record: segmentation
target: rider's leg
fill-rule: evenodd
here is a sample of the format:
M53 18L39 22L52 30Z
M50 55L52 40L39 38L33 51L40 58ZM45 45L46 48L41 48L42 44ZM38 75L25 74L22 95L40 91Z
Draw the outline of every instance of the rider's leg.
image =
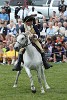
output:
M43 51L41 54L43 63L45 68L46 69L48 69L53 66L49 64L46 59L45 54Z
M46 59L44 50L43 49L40 43L38 42L40 41L36 41L36 43L33 43L33 44L41 54L43 63L45 68L46 69L48 69L53 66L49 64Z
M21 49L19 52L18 59L17 63L12 70L15 71L20 71L21 69L21 62L23 62L23 54L25 50L26 49Z

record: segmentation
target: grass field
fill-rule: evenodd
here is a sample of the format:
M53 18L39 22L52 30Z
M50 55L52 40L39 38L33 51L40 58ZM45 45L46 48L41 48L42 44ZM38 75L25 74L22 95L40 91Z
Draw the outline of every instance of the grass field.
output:
M45 70L46 78L48 83L51 88L50 90L45 90L45 94L41 94L40 91L39 82L38 84L37 76L35 71L32 71L34 83L37 90L38 91L34 94L31 92L30 87L30 82L28 77L24 69L23 69L21 74L19 78L18 86L17 88L13 88L13 84L15 79L16 74L17 73L12 71L12 66L4 65L0 65L0 100L67 100L67 63L56 63L54 64L53 62L53 67L48 70ZM43 84L44 86L44 83Z

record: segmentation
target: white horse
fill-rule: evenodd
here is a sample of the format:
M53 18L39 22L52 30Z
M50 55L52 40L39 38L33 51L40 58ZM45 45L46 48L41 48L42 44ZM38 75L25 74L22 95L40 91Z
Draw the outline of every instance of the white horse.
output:
M41 93L45 93L44 89L42 85L42 80L40 79L43 79L46 89L50 89L49 85L47 83L44 72L44 65L43 64L41 55L37 50L32 44L28 36L23 33L21 33L17 38L17 40L15 44L14 48L21 49L19 48L24 47L26 49L24 55L23 53L23 57L24 65L23 65L25 69L26 73L27 73L31 83L31 88L32 92L36 92L36 91L33 81L31 71L32 69L37 71L38 81L40 85L41 91ZM18 70L15 82L13 87L16 87L17 86L18 78L20 74L20 70L19 72Z

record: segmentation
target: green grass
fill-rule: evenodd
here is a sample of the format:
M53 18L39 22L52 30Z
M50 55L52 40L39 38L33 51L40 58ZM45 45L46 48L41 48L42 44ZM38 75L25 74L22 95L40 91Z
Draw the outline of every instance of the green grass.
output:
M4 65L0 65L0 100L67 100L67 63L61 63L57 64L57 63L55 64L53 63L54 66L48 70L45 70L46 78L48 83L51 88L50 90L46 90L45 88L45 94L41 94L40 91L40 89L39 84L37 79L37 75L35 71L32 71L34 83L37 90L38 91L34 94L31 92L30 87L30 82L28 77L24 69L23 69L21 74L19 78L18 85L18 87L17 88L13 88L14 81L16 76L16 72L13 72L12 70L12 66ZM44 86L44 83L43 84Z

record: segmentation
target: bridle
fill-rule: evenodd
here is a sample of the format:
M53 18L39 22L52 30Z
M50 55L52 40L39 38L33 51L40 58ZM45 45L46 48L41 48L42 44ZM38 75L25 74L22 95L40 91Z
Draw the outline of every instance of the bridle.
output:
M31 41L29 44L28 41L27 37L24 33L23 35L25 36L26 40L24 45L22 47L22 45L19 41L15 41L21 46L19 47L24 48L31 44Z

